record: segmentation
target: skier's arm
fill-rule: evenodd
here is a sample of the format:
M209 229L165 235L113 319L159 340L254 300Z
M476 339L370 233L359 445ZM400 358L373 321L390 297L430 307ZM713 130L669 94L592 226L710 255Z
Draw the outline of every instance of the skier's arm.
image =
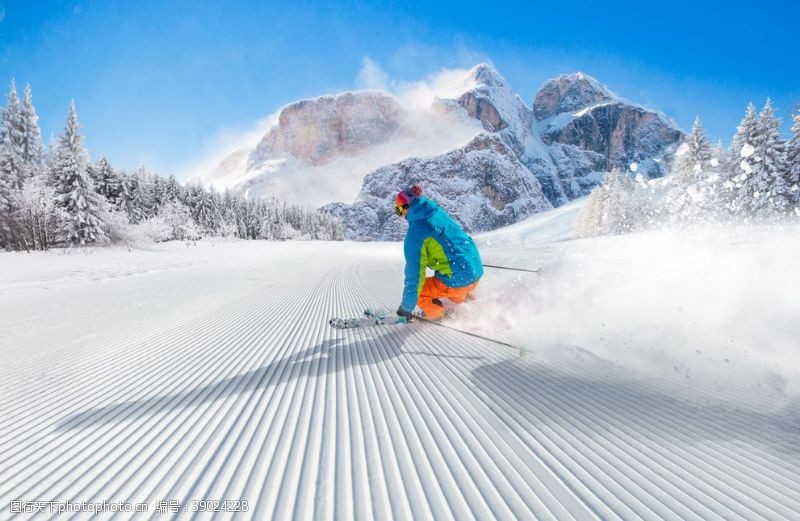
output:
M423 241L419 240L407 240L404 244L404 252L406 260L404 290L400 308L410 313L416 306L419 294L424 283L426 273L425 268L427 264L427 254L423 246Z

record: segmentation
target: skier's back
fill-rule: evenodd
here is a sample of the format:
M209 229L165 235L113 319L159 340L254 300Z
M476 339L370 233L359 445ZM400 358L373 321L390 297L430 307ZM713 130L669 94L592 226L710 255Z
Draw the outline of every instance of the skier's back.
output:
M419 306L425 317L434 320L443 317L445 310L440 299L444 298L456 303L462 303L477 285L483 274L483 268L478 250L473 240L452 217L431 199L423 196L421 187L416 184L399 192L395 199L395 210L398 215L407 219L410 225L403 244L406 263L404 288L402 302L396 313L411 318L415 306ZM434 271L434 276L426 278L426 266Z

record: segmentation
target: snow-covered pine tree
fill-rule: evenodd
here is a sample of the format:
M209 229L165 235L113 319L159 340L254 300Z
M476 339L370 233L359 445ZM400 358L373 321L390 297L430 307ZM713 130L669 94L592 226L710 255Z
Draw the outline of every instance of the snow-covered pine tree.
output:
M771 100L768 99L748 139L744 142L740 153L742 157L741 166L743 173L737 177L737 190L733 205L735 212L747 216L768 217L786 214L792 207L790 189L785 176L786 162L786 153L785 144L780 135L780 120L774 117Z
M737 127L737 131L733 138L727 154L719 185L721 189L720 197L728 212L735 216L742 216L744 210L738 204L738 189L740 185L748 175L743 169L742 151L745 145L752 141L758 122L758 118L754 104L749 102L745 115Z
M122 195L122 182L120 176L114 169L106 157L102 156L96 163L89 165L89 172L94 184L95 191L106 199L111 206L115 208L119 208Z
M711 146L705 136L701 121L698 115L695 120L691 131L679 148L676 159L673 164L672 174L675 179L676 183L682 186L689 186L698 180L710 164L712 157Z
M603 218L603 227L604 233L611 234L621 234L628 233L632 227L632 215L630 215L630 203L631 187L630 178L622 174L616 169L606 175L604 182L604 187L606 191L604 203Z
M224 235L239 237L238 212L238 200L227 187L221 197L221 229Z
M22 123L25 129L22 150L22 160L25 167L25 174L27 178L33 177L42 169L43 159L43 150L41 138L41 132L38 123L38 117L32 99L32 94L30 85L26 85L23 99L20 111L21 111Z
M800 215L800 109L798 109L798 113L793 115L793 124L791 128L792 132L792 136L790 140L787 144L787 180L790 185L790 189L793 196L794 210L797 215Z
M198 184L197 188L194 194L195 198L193 204L193 215L197 223L206 234L213 235L216 231L217 225L219 220L216 211L211 193Z
M15 221L18 225L19 237L27 249L47 250L59 240L63 228L68 216L63 208L57 207L54 189L46 184L43 176L36 176L26 182L22 189L16 193L14 204L15 210Z
M56 162L56 158L58 147L58 141L55 136L51 134L49 142L45 150L43 155L42 166L42 171L46 174L51 171Z
M158 214L160 208L164 203L164 187L165 183L164 179L160 176L156 174L152 179L152 210L154 214Z
M50 182L55 190L57 204L67 212L67 220L63 229L65 241L71 245L81 245L100 241L105 238L104 225L100 217L105 205L101 196L94 191L93 183L87 172L88 155L83 145L83 138L80 134L76 109L74 102L71 102L64 133L60 139L53 168L49 173Z
M127 173L119 172L120 182L120 194L116 210L121 211L125 213L130 224L139 224L145 217L137 203L138 195L138 178Z
M223 228L223 213L224 211L222 197L212 184L209 188L209 195L212 205L212 215L214 220L213 225L213 229L215 233L219 233Z
M152 218L156 212L156 208L154 190L154 178L156 177L143 166L136 170L132 176L137 180L132 185L132 194L134 203L139 209L144 219Z
M27 131L23 118L19 99L17 95L14 81L12 79L8 96L7 106L2 115L2 126L0 126L0 174L4 179L5 183L15 190L20 189L27 175L24 159L24 148L26 141L25 135Z
M174 175L170 175L164 184L163 188L162 201L163 204L172 203L177 203L181 201L180 193L181 191L180 186L176 179Z
M668 191L666 199L666 207L672 222L681 224L694 223L700 221L708 211L708 206L711 193L717 189L715 182L718 178L709 176L713 158L712 147L705 137L701 121L698 115L695 120L691 131L679 148L676 159L673 163L670 176L674 186Z
M580 212L576 221L575 232L578 237L590 237L598 235L602 233L603 208L605 193L603 186L601 185L594 188L588 197Z

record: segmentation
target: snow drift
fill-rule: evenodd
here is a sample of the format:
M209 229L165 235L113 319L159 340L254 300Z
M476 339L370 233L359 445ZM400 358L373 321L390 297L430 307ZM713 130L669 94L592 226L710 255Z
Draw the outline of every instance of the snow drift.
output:
M668 380L670 389L694 400L709 400L757 409L775 410L788 406L797 408L800 395L800 308L798 259L800 255L800 227L795 224L783 226L749 226L708 228L691 231L658 231L571 241L539 254L544 266L540 276L494 273L482 289L480 309L473 310L485 330L508 331L503 337L528 347L533 354L543 349L552 355L572 345L576 353L589 354L601 361L633 369L632 374L650 374L654 381ZM504 256L505 262L525 262L525 257ZM481 241L492 243L493 234L485 234Z

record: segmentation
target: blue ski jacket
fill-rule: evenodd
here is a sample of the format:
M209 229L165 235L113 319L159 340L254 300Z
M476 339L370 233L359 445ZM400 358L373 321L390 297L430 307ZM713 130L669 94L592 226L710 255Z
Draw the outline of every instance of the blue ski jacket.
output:
M483 274L482 262L477 247L471 237L436 203L427 197L419 196L410 203L407 215L409 226L404 242L404 253L406 262L404 290L401 307L409 312L414 309L426 277L426 267L434 270L434 276L450 287L462 287L467 286L479 280Z

